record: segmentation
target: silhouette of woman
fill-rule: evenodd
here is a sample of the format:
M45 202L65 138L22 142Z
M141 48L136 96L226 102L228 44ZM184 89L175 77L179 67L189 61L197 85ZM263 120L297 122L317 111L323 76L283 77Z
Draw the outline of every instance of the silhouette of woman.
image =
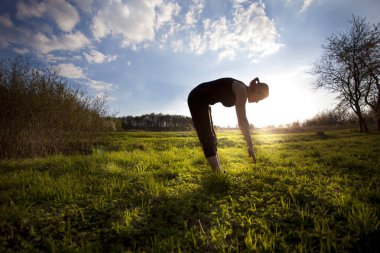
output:
M248 145L248 154L256 163L256 159L248 121L246 115L245 105L247 100L250 102L257 102L265 98L269 95L269 89L267 84L261 83L257 77L251 81L248 87L241 81L231 78L223 78L208 82L202 83L195 87L190 93L188 97L188 104L191 114L194 126L203 149L205 156L214 172L221 172L221 167L217 152L217 141L213 126L210 105L220 102L227 107L235 106L239 127Z

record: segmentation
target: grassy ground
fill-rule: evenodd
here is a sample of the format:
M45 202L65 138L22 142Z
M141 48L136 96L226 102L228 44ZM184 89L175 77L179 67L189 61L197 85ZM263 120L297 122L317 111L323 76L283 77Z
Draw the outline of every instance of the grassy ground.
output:
M291 134L254 134L258 163L253 165L247 155L246 147L239 132L218 132L220 160L227 174L213 175L204 158L194 133L116 133L108 135L108 140L94 149L94 154L85 156L55 156L44 158L0 162L0 252L22 251L31 252L45 251L58 252L206 252L379 252L380 224L380 133L365 135L349 131L337 131L327 132L327 139L321 139L313 133Z

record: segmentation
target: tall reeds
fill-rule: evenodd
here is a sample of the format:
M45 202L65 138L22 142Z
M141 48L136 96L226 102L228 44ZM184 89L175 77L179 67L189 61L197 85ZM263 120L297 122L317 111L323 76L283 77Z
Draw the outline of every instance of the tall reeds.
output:
M104 119L108 112L104 99L98 98L91 98L76 85L61 77L52 69L42 69L31 63L29 59L18 57L12 60L0 60L0 158L12 158L42 156L55 153L81 153L91 151L91 145L95 139L105 126Z

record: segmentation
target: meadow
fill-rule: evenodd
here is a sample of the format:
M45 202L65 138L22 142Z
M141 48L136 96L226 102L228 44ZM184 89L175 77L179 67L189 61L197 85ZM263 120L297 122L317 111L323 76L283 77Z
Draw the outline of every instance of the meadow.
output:
M254 132L253 136L258 163L253 164L247 155L247 148L239 131L217 131L221 164L227 173L213 174L204 157L194 132L131 132L109 133L93 149L92 155L59 155L30 159L4 160L0 162L0 252L252 252L378 252L380 233L380 133L363 134L350 130L325 131L325 139L312 132L307 133L277 134Z

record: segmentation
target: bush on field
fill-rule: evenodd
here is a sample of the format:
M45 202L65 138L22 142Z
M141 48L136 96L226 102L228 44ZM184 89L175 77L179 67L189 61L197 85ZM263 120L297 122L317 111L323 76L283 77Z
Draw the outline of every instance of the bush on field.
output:
M31 157L63 152L68 153L80 153L87 152L100 131L105 128L104 117L108 113L103 99L90 99L86 93L68 82L51 69L42 69L32 65L29 60L19 57L13 60L0 60L0 67L0 150L0 158Z
M337 109L329 110L324 111L317 114L310 119L307 119L303 124L304 127L325 126L340 126L354 124L357 122L355 115L349 113L345 110L342 110L338 108Z

